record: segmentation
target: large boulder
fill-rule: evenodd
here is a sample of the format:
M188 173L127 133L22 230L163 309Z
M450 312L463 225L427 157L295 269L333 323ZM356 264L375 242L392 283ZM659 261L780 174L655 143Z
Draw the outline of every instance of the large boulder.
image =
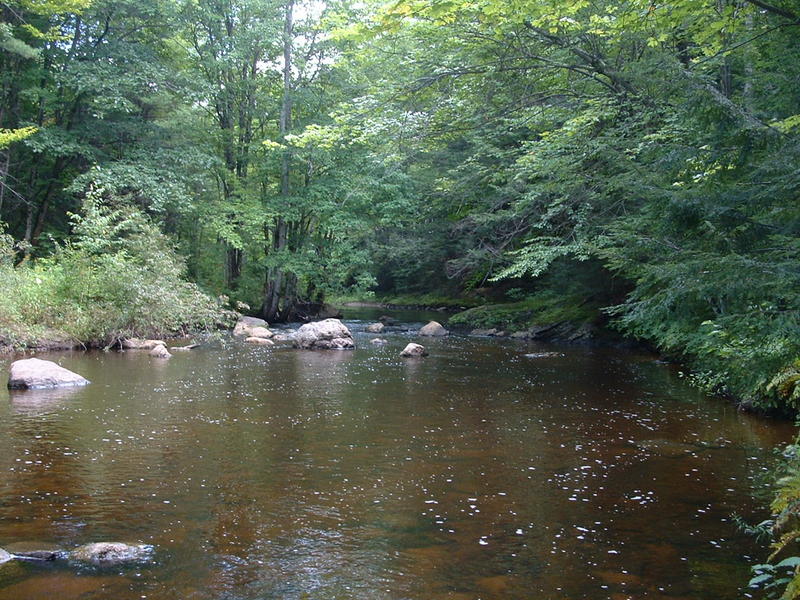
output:
M400 354L401 357L421 357L428 356L428 351L424 346L414 343L409 343L403 350Z
M121 341L121 345L123 349L151 350L160 345L166 345L164 341L148 339L148 340L137 338L129 338Z
M385 328L385 324L379 322L375 323L366 326L365 331L369 333L377 333L379 334L383 332Z
M351 332L337 319L330 319L306 324L299 328L294 337L293 342L296 347L306 349L353 349L355 346Z
M11 366L8 387L14 389L39 389L77 386L83 386L90 383L87 379L52 362L33 358L15 361Z
M444 336L448 335L448 331L439 323L435 321L431 321L421 328L418 333L423 336L431 336L435 337Z
M98 542L80 546L69 553L69 558L74 561L88 563L96 565L114 565L147 561L152 556L153 550L152 546L142 544L134 545L118 542Z
M254 328L267 328L268 324L265 320L258 318L245 316L240 318L240 319L236 324L233 331L233 335L238 336L251 336Z

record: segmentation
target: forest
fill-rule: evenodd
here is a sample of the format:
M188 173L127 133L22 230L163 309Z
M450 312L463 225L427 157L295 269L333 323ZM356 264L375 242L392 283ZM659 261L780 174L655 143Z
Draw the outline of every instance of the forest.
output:
M680 1L414 0L377 1L243 0L8 0L0 3L0 132L0 333L6 345L20 348L57 335L103 344L126 335L214 326L223 310L235 307L273 322L307 317L329 299L405 298L407 302L469 307L453 323L516 329L568 320L601 324L681 362L696 384L758 409L794 413L800 400L800 242L800 3L753 0Z

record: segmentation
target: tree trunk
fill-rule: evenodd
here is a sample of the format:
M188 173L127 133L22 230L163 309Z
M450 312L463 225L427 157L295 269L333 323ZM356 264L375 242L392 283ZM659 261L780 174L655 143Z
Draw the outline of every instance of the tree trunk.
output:
M285 140L286 135L290 132L292 124L292 77L291 72L293 48L293 14L294 0L288 0L285 6L285 15L283 33L283 93L279 124L281 141ZM262 317L269 322L285 318L291 311L291 306L284 306L281 312L281 300L284 295L284 271L279 265L268 269L264 301L262 307ZM283 198L288 198L290 194L291 151L286 150L283 155L281 163L280 180L280 193ZM278 217L276 221L273 246L273 250L279 253L287 248L288 225L282 217Z

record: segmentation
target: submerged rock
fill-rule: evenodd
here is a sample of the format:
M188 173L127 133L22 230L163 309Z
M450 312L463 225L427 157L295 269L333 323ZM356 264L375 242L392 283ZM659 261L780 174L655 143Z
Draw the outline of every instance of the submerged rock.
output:
M530 353L523 355L527 358L535 359L546 358L562 357L563 355L562 353L554 352L542 352L538 353Z
M444 336L448 335L448 331L439 323L435 321L431 321L420 329L418 333L423 336L430 336L435 337Z
M270 340L277 343L280 342L292 342L295 337L295 332L289 332L291 333L279 334L275 334Z
M474 329L469 333L475 336L494 336L498 334L498 330L494 328L489 329Z
M268 324L265 320L253 317L242 317L236 324L233 331L233 335L238 336L247 336L249 337L253 335L252 331L256 328L267 328Z
M141 544L134 545L118 542L98 542L80 546L69 553L69 558L74 561L102 565L115 565L127 563L143 562L151 558L153 551L153 546Z
M165 345L162 344L157 346L150 350L149 355L152 357L162 359L168 359L172 357L172 355L167 349Z
M166 346L165 342L161 340L156 340L150 339L146 340L137 338L130 338L128 339L122 340L121 345L123 349L151 350L160 345Z
M371 340L370 339L370 343L376 345L384 345L388 343L389 342L385 339L379 338L375 338Z
M295 346L304 349L353 349L355 346L351 332L337 319L332 318L306 324L299 328L294 337L293 341Z
M378 322L380 323L375 323L368 325L365 329L366 332L371 333L378 333L378 334L383 332L385 328L385 324Z
M274 346L274 342L272 340L262 337L252 336L245 339L245 342L251 344L267 346Z
M90 383L87 379L52 362L33 358L16 361L11 365L8 387L14 389L40 389L75 386L83 386Z
M403 350L400 354L401 357L421 357L428 356L428 352L426 348L419 344L413 343L409 343Z
M179 346L170 348L170 351L174 352L177 351L181 352L184 351L190 351L200 346L200 344L196 343L195 343L184 346Z

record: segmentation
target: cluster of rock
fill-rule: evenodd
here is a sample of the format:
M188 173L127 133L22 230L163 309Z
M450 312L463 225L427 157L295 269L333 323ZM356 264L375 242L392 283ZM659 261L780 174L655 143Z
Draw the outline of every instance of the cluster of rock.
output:
M263 319L252 317L242 317L235 326L233 332L233 336L245 337L245 342L251 344L265 346L273 346L275 334L268 329L268 323Z
M346 350L355 348L355 343L351 332L340 320L332 318L306 324L290 335L275 335L264 320L252 317L242 317L234 328L233 335L246 337L245 342L260 345L274 345L274 341L291 341L296 348L316 350ZM87 379L51 361L30 358L17 361L11 364L8 387L15 389L38 389L86 385L90 383ZM129 338L121 342L122 349L147 351L154 358L167 359L173 356L163 340ZM419 336L447 336L448 332L439 322L431 321L419 330ZM421 357L429 355L427 350L419 344L409 343L399 355L406 357ZM383 321L366 327L367 332L380 333L386 328ZM198 344L192 344L185 346L173 347L171 351L184 351L194 349ZM370 342L377 345L388 343L385 339L375 338Z
M145 562L151 559L154 551L153 546L142 544L130 544L119 542L97 542L80 546L70 551L46 548L42 549L30 549L31 544L23 544L21 548L11 547L7 550L0 548L0 564L16 560L39 561L68 560L73 562L90 564L98 566L114 566L124 564Z
M127 338L121 341L120 345L125 350L140 350L147 351L151 357L161 359L168 359L173 356L171 352L180 351L188 351L195 348L200 344L191 344L184 346L178 346L168 349L165 341L154 339Z

